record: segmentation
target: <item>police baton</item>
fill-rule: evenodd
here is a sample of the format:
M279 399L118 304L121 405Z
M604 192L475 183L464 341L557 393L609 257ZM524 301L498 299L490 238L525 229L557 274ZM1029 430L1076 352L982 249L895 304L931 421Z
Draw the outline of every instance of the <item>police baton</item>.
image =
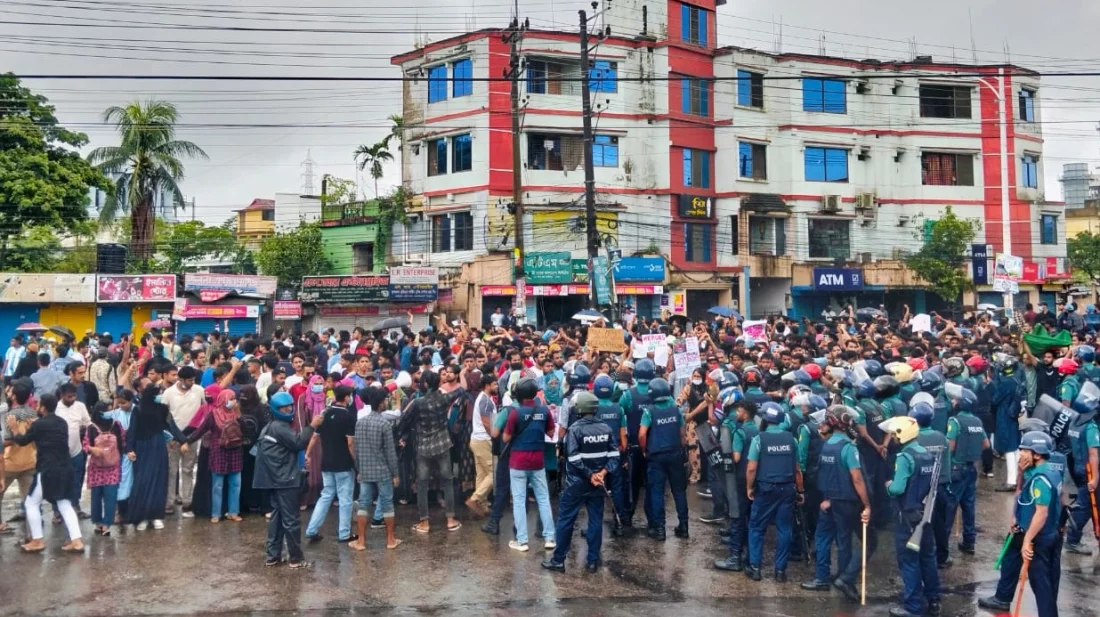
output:
M623 526L618 512L616 508L614 499L606 483L606 476L605 481L600 484L604 491L607 497L611 502L611 508L618 526L621 527Z
M1028 570L1030 563L1030 559L1025 559L1023 562L1020 578L1019 585L1013 617L1019 617L1024 592L1028 575Z
M1014 534L1010 531L1006 536L1001 550L996 560L994 568L996 570L1000 570L1004 558L1010 546Z
M1100 546L1100 517L1098 517L1098 509L1096 492L1089 490L1086 484L1086 486L1089 496L1094 533L1094 536L1097 538L1098 546ZM1094 479L1091 463L1086 462L1087 481L1090 485Z
M866 579L867 557L867 537L868 523L863 523L862 528L862 558L861 581L861 606L866 606Z

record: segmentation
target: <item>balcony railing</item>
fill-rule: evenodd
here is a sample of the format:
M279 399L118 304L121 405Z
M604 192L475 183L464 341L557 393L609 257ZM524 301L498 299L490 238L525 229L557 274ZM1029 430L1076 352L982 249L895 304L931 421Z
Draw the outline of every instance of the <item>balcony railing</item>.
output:
M321 211L322 219L322 223L344 223L361 222L378 216L379 212L378 206L376 202L371 201L369 202L359 202L343 204L333 204L323 205Z

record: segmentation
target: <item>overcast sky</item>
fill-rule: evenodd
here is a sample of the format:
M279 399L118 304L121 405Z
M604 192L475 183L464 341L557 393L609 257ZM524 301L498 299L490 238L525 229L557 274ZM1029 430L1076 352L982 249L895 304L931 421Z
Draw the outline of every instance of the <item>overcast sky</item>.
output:
M321 0L308 9L301 0L144 0L138 4L119 0L0 0L0 69L19 74L345 76L399 76L388 58L412 48L415 39L438 40L470 29L507 25L513 3L503 0L462 0L444 5L436 0ZM103 108L136 99L157 98L177 103L182 115L179 136L205 148L211 160L188 162L184 193L196 199L198 218L218 224L255 198L302 190L302 162L311 151L318 191L321 173L353 178L352 152L357 145L374 143L388 132L388 115L400 113L400 85L395 82L284 82L68 80L31 79L25 84L52 99L62 123L89 134L93 146L115 144L113 130L99 123ZM981 62L1003 62L1006 44L1014 63L1041 71L1100 71L1099 2L1084 0L1058 0L1040 5L1031 0L923 0L919 2L848 0L780 0L744 2L734 0L719 10L718 45L739 45L773 51L781 20L783 51L816 53L823 33L828 55L906 59L915 38L917 51L943 61L972 59L968 11L972 12L975 44ZM1047 198L1060 198L1059 177L1063 163L1100 161L1096 124L1100 119L1100 77L1042 79ZM520 11L535 27L573 30L582 2L555 0L547 2L520 1ZM346 31L342 32L264 32L231 30L227 28L278 28ZM388 167L382 190L399 180L396 164Z

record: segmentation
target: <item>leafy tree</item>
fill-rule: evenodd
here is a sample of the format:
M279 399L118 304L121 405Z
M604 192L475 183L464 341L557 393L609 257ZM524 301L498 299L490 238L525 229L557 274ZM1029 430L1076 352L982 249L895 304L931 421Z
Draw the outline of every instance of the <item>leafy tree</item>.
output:
M370 146L362 145L357 148L353 156L354 160L358 161L358 169L362 171L369 166L369 173L374 181L374 188L375 196L379 197L378 188L378 182L384 175L383 163L394 160L392 154L389 150L389 136L386 138Z
M322 206L350 203L355 200L357 192L356 186L354 181L340 178L326 174L322 183L323 189L321 197Z
M323 254L321 227L316 223L303 225L292 231L279 233L269 238L264 239L259 250L255 255L255 260L263 274L278 277L280 287L291 287L296 288L300 285L302 277L326 274L331 268L331 264Z
M115 187L101 211L100 217L103 222L112 222L119 211L129 211L131 220L130 246L132 255L139 261L148 261L156 250L153 244L154 209L157 195L169 194L175 208L185 202L179 186L185 175L182 159L186 157L208 159L207 154L193 142L176 139L175 128L178 118L177 108L171 103L153 100L143 103L134 101L124 107L110 106L103 114L104 121L114 125L119 133L120 146L98 147L90 153L88 160L116 179Z
M401 115L393 114L388 118L391 122L390 134L383 140L388 146L390 139L397 139L400 145L404 145L404 125L403 118Z
M388 251L388 245L394 224L398 223L407 224L407 208L409 201L409 196L403 187L397 187L389 195L382 197L378 200L379 207L378 228L374 245L374 263L379 264L385 263L386 256Z
M1100 234L1094 234L1089 231L1085 231L1067 240L1067 257L1074 271L1080 271L1087 275L1090 281L1096 281L1100 276Z
M979 224L975 221L961 219L948 207L941 218L932 225L930 236L921 249L906 259L906 265L920 278L929 283L931 290L949 302L959 302L962 292L972 284L964 268L966 261L965 253L967 246L974 238Z
M155 268L150 271L178 273L186 271L188 261L204 258L221 259L232 257L239 246L233 233L221 226L207 227L202 221L189 221L172 224L158 223L156 227L156 256L154 260Z
M77 150L87 144L89 138L83 133L70 131L59 125L48 99L22 86L15 74L0 74L0 236L15 238L25 230L37 226L62 228L86 219L91 187L108 190L111 184L106 176L83 159Z

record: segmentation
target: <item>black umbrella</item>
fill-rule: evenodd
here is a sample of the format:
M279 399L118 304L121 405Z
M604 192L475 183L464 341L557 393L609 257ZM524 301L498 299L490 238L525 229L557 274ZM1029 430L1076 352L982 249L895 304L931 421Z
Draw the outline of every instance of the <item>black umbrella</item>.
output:
M410 324L408 317L402 316L384 318L376 323L370 328L372 331L387 330L393 328L401 328Z
M72 330L63 326L59 325L53 325L48 328L48 331L68 340L75 340L75 335Z

